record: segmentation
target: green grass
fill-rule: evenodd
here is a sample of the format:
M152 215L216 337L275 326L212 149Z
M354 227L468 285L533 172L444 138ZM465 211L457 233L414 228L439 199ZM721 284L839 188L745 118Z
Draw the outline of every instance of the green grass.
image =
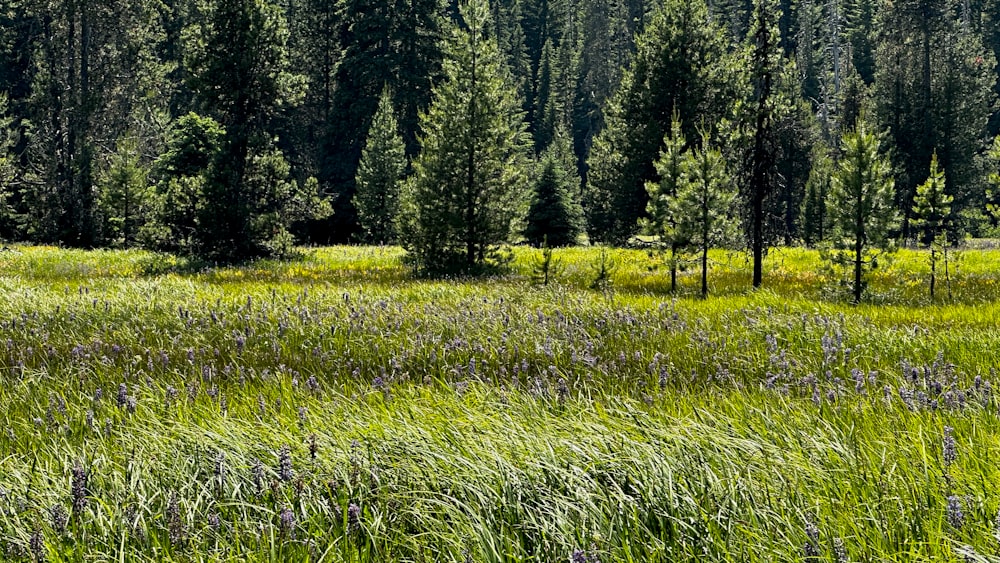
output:
M305 249L300 260L217 269L147 252L82 252L22 246L0 257L0 559L15 561L534 561L570 561L575 551L592 561L997 561L1000 500L1000 404L993 395L1000 344L1000 250L965 251L952 281L953 299L928 300L923 253L902 252L872 279L870 301L858 307L845 304L842 290L811 250L779 249L769 255L765 290L751 293L743 255L713 253L712 298L700 300L695 272L684 272L680 295L670 295L663 261L642 251L616 251L612 285L605 291L590 291L595 249L556 250L562 267L553 286L530 284L534 252L518 248L509 274L488 279L412 280L397 248ZM944 459L945 426L956 439L956 460ZM74 497L74 468L87 472L85 494ZM962 509L961 523L948 509L949 496ZM282 472L282 448L287 448L292 473Z

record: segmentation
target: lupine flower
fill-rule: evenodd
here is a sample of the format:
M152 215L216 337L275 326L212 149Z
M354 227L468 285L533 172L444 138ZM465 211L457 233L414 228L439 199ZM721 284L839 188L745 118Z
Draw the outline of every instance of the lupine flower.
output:
M961 504L961 498L956 495L952 495L947 498L947 520L950 525L957 530L962 528L964 521L964 516Z
M285 506L280 513L280 524L282 533L288 535L293 535L296 524L296 519L294 514L289 507Z
M956 460L956 442L953 436L953 428L946 426L944 429L944 435L942 443L942 447L943 459L946 466L948 466Z
M355 532L360 529L361 515L361 509L359 505L353 502L351 502L348 507L347 511L348 521L348 528L350 532Z
M288 482L292 480L294 476L292 465L292 461L289 446L285 445L279 451L279 478L283 481Z
M117 405L119 408L123 408L126 406L128 399L127 386L125 383L121 383L118 388L117 397Z
M837 563L849 563L849 561L844 542L841 538L833 538L833 548L835 559Z
M810 522L806 522L805 529L808 539L803 548L803 554L806 561L813 562L817 562L819 559L819 552L818 548L819 542L819 530L817 526Z
M86 507L88 502L87 498L89 494L88 485L88 473L80 464L76 464L72 471L72 475L71 494L73 502L73 513L79 515Z
M166 508L166 517L169 541L175 547L180 546L184 540L186 532L181 516L179 504L176 494L172 492Z
M33 559L34 563L42 563L47 561L47 554L44 543L44 538L41 531L39 529L35 529L32 533L29 539L29 550Z
M52 527L55 532L59 534L65 533L68 522L68 515L66 510L62 504L55 504L50 507L49 512Z

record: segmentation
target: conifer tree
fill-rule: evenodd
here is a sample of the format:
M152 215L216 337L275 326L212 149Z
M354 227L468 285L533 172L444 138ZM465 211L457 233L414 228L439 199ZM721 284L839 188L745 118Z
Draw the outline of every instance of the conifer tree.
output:
M399 196L400 186L405 174L407 165L404 142L399 132L390 94L387 88L381 96L378 109L373 119L356 178L357 190L354 199L366 242L381 244L393 243L396 239L395 225L399 209Z
M721 152L711 146L707 133L702 133L702 147L691 150L682 160L682 180L679 185L677 195L673 202L673 214L677 219L677 229L689 247L698 253L701 270L701 294L703 298L708 296L708 252L713 247L731 242L736 235L736 224L733 217L733 209L738 194L730 178Z
M209 258L222 261L237 261L262 256L282 255L290 251L293 241L289 228L295 222L329 215L329 205L322 201L315 181L300 182L290 176L291 170L269 129L270 122L282 105L296 105L304 91L304 78L291 72L287 48L288 32L281 9L266 0L215 0L197 42L192 45L191 66L195 71L194 85L203 103L225 128L225 135L219 155L207 172L203 189L204 202L199 223L199 251Z
M736 92L733 63L727 52L724 35L711 18L703 0L668 0L655 14L638 40L636 57L606 111L606 126L596 139L589 161L585 205L589 221L588 229L592 240L623 243L636 232L638 220L645 215L648 198L644 183L656 179L655 162L670 126L672 112L677 111L689 137L696 133L692 124L702 121L713 124L730 115Z
M15 157L13 153L16 138L13 123L13 119L8 113L8 100L5 94L0 94L0 239L14 234L15 224L14 210L9 202L14 190L13 184L16 172Z
M779 49L778 12L776 0L754 0L753 20L748 40L750 44L750 69L753 94L751 101L752 112L746 117L750 130L750 145L746 158L746 199L749 205L749 226L748 232L753 264L753 288L759 288L763 282L763 263L766 244L766 214L765 203L774 186L774 179L776 175L776 143L774 131L777 95L776 86L781 67L781 57Z
M881 154L880 139L874 134L869 132L865 123L860 120L855 131L845 135L842 141L843 153L838 169L834 175L828 205L834 229L833 250L828 256L836 264L849 265L853 271L852 294L854 303L860 303L866 286L865 274L877 266L878 255L893 248L890 232L897 224L897 214L893 204L894 181L891 175L891 166L887 158Z
M669 248L670 256L668 260L671 278L671 292L677 291L677 276L679 257L678 253L686 244L681 231L678 227L679 217L675 216L678 209L675 203L681 185L684 180L683 173L683 165L687 150L686 139L682 130L679 116L675 111L669 132L664 138L664 147L655 163L658 181L646 183L646 190L649 197L647 208L648 219L643 219L641 223L646 234L659 236L662 246Z
M806 185L806 191L802 209L802 239L806 246L813 247L823 242L829 236L829 214L827 210L827 200L830 190L834 168L834 163L829 154L829 149L821 143L813 149L812 165Z
M925 182L917 187L912 214L914 227L918 236L918 242L930 250L929 263L931 271L930 280L930 296L933 301L935 296L936 276L939 259L943 257L947 265L947 222L951 213L951 205L954 198L945 193L945 171L939 167L936 151L932 156L929 176Z
M551 145L542 155L538 166L539 172L533 186L530 208L527 215L524 236L533 245L550 247L569 246L575 244L583 229L583 211L577 198L579 179L574 169L567 166L567 156L572 155L567 132L559 131Z
M138 234L149 213L152 193L148 182L149 168L142 160L137 139L131 136L126 136L119 140L115 152L111 156L109 165L98 178L97 208L103 221L103 238L106 243L118 247L130 247L136 244Z
M488 37L489 8L485 0L470 0L460 5L461 24L452 26L443 70L445 78L434 90L433 104L421 117L421 152L413 163L413 176L406 182L401 199L401 242L411 254L418 270L429 273L473 270L485 264L494 246L508 241L526 200L525 164L530 145L520 101L506 79L505 66L496 43Z

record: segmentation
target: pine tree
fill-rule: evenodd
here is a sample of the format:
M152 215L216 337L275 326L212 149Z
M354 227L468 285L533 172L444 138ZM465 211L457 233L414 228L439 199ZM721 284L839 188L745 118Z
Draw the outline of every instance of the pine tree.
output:
M15 218L15 211L9 201L14 193L14 183L16 168L14 149L16 141L16 132L14 128L14 120L8 113L8 100L6 95L0 93L0 240L15 234L16 225Z
M421 119L421 154L413 161L413 175L405 185L401 199L400 237L419 270L431 273L459 270L470 271L485 264L494 246L507 241L526 200L524 171L530 140L527 134L521 105L505 76L505 67L498 48L488 36L489 10L485 0L472 0L459 6L463 25L453 25L447 47L448 56L444 64L445 79L434 89L434 102Z
M295 105L301 98L304 88L303 77L290 72L287 47L288 33L281 9L265 0L215 0L198 43L192 45L191 68L196 70L194 85L202 102L224 127L226 132L218 158L208 170L203 189L204 202L199 223L199 251L209 258L224 261L237 261L262 256L286 254L293 242L288 229L295 222L329 215L329 207L319 200L318 186L313 182L299 182L291 178L289 166L269 130L270 121L284 104Z
M653 17L638 40L635 60L606 111L606 126L598 136L589 160L585 205L589 221L588 229L592 240L623 243L635 233L639 219L645 215L648 198L644 183L656 179L654 164L663 140L670 127L672 113L677 110L689 137L696 133L692 124L704 121L713 126L731 113L738 81L733 81L733 63L727 52L723 33L713 22L703 1L669 0Z
M776 0L754 0L753 22L748 39L751 53L750 64L751 79L754 93L751 102L752 111L746 117L750 130L751 145L747 153L747 165L746 200L749 205L749 239L753 263L753 288L760 288L763 282L763 263L766 244L766 214L765 203L774 186L776 171L776 141L774 133L777 95L776 86L781 67L777 21L778 11Z
M168 136L165 150L154 163L152 175L155 180L155 190L150 221L141 229L140 237L144 245L153 249L190 255L198 253L200 227L205 205L204 188L209 169L219 159L226 130L214 119L190 113L174 121Z
M138 234L146 219L152 199L152 195L148 181L149 169L142 161L138 140L134 137L126 136L118 141L116 152L111 155L109 166L98 179L97 208L103 221L103 238L106 243L116 247L131 247L136 244Z
M935 294L937 266L941 254L947 263L947 224L951 211L953 197L945 193L945 171L939 167L936 151L932 156L929 178L917 188L912 212L914 229L918 232L918 242L930 250L929 263L931 271L930 280L930 296L933 301Z
M827 208L827 201L834 171L834 163L829 153L829 148L819 143L813 150L811 170L806 185L806 193L802 208L802 241L809 247L813 247L824 242L829 235L829 214Z
M877 136L868 131L866 124L862 120L854 131L845 135L842 141L843 153L839 166L833 178L828 206L834 230L834 249L828 256L835 264L850 265L853 270L852 294L855 303L860 303L865 289L865 274L877 266L878 253L891 250L894 245L889 233L896 227L897 216L893 203L894 180L891 175L891 166L887 158L880 153L880 142Z
M399 209L399 190L406 171L407 164L404 144L399 132L390 94L387 88L383 93L371 126L359 166L356 180L357 190L354 199L354 204L358 211L360 223L365 233L365 240L370 243L382 244L393 243L396 239L395 225Z
M702 133L702 147L691 150L682 160L682 179L672 205L672 213L678 220L677 228L689 248L698 252L701 271L701 294L703 298L708 296L708 252L713 247L730 243L735 238L736 224L732 215L737 193L727 172L725 162L720 151L711 147L707 133Z
M427 109L431 101L433 85L441 75L443 24L447 2L440 0L341 0L342 37L341 42L341 59L337 65L331 112L324 131L327 136L321 143L322 157L319 177L325 189L334 195L334 215L324 226L323 241L344 243L357 234L360 227L356 211L351 203L356 189L355 180L365 137L377 108L383 88L388 87L393 93L393 102L408 157L413 158L419 150L418 135L419 114Z
M683 165L687 149L687 142L682 129L679 115L675 111L671 124L670 131L664 138L664 147L655 163L658 181L646 183L646 190L649 197L647 208L648 218L641 221L645 234L659 236L662 245L668 248L670 252L669 263L671 279L671 292L677 292L677 274L679 263L679 252L687 243L678 227L679 219L675 214L677 210L675 203L680 187L683 182Z
M524 236L532 245L554 247L574 245L583 231L583 211L576 196L578 189L579 181L574 168L567 168L567 157L571 155L568 134L560 130L549 149L542 154L538 167L539 172L533 186L531 202L526 221Z

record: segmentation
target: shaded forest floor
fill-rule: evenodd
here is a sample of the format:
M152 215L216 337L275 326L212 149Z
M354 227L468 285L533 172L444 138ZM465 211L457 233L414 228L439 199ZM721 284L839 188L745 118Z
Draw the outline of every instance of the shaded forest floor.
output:
M751 292L743 254L715 253L709 300L698 300L696 274L683 272L681 296L669 296L669 274L660 258L641 251L615 251L611 285L592 291L596 249L557 250L556 282L546 287L531 282L536 254L517 248L509 273L485 279L419 280L410 278L399 250L361 247L304 250L300 260L215 269L138 251L82 252L19 246L0 254L0 554L13 561L931 561L997 561L1000 496L1000 403L994 395L1000 338L1000 250L965 250L953 265L952 299L928 300L925 254L903 250L874 274L869 303L851 307L815 252L780 248L769 255L765 291Z

